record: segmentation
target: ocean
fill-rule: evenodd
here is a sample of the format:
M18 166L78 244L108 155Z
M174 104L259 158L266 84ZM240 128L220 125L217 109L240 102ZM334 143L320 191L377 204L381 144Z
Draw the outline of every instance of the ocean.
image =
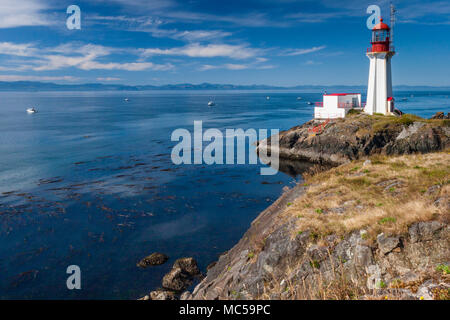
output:
M227 129L274 129L285 130L310 120L314 110L306 101L321 101L321 92L277 91L149 91L145 92L0 92L0 299L136 299L161 286L161 279L178 257L194 257L202 270L237 242L257 215L279 197L283 188L301 181L301 175L280 172L272 176L260 176L261 164L214 164L174 165L170 153L177 142L171 141L171 133L178 128L193 131L195 121L203 121L203 129L216 128L223 132ZM396 92L397 108L427 118L439 111L450 112L449 92ZM136 266L138 260L154 252L163 252L171 258L165 265L141 269ZM66 285L68 265L78 265L81 270L82 290L68 290ZM31 115L24 110L34 106L39 112ZM206 106L209 100L215 101L215 107Z

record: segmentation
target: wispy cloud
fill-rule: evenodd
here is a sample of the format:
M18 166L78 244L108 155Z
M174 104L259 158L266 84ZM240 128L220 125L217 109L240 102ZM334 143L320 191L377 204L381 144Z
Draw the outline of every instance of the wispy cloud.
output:
M111 28L131 31L148 33L157 38L169 38L188 42L192 42L221 39L232 35L232 33L221 30L204 30L200 29L186 30L180 30L177 28L167 28L166 25L176 21L171 21L164 18L144 16L123 16L125 15L115 16L87 15L88 24L97 24L106 25Z
M232 63L220 64L216 65L206 64L202 65L199 69L201 71L205 71L219 69L236 70L255 69L259 69L261 70L266 69L270 69L275 68L275 66L267 64L262 64L267 61L269 60L265 58L260 58L258 57L252 62L244 64L236 64Z
M234 59L245 59L253 57L260 53L260 49L251 48L245 45L216 44L202 45L198 43L194 43L185 46L167 49L153 48L142 50L142 55L145 57L156 55L181 56L186 56L196 58L228 57Z
M377 4L370 0L344 0L340 1L330 0L321 0L320 3L326 10L310 12L303 11L286 14L284 18L288 21L299 23L320 23L339 19L361 17L368 16L365 9L372 4L376 4L386 10L385 14L389 14L388 7L389 9L390 0L380 0ZM397 17L399 23L406 23L429 24L437 25L442 24L449 24L450 20L448 17L450 14L450 3L447 1L433 1L411 0L398 0L394 2L397 8Z
M324 49L327 47L324 45L320 46L316 46L311 48L297 49L288 49L283 51L280 55L287 56L295 56L302 55L319 51Z
M150 62L134 61L136 62L102 62L97 59L106 57L112 54L127 51L127 49L120 48L120 49L91 44L82 45L70 43L51 48L39 49L30 43L18 44L8 42L4 42L0 44L0 54L30 58L26 64L22 63L15 71L20 71L26 69L37 71L41 71L58 70L71 67L86 71L93 70L114 70L137 71L150 70L161 71L170 70L175 67L169 63L161 64L157 64ZM13 69L11 66L0 66L0 70ZM132 52L138 52L135 48Z
M231 33L218 30L195 30L191 31L184 31L178 32L173 35L174 38L183 39L190 41L208 40L213 39L218 39L227 37L231 35Z
M46 26L51 25L53 20L48 18L44 12L48 9L45 1L33 0L0 0L0 28L10 28L28 26Z
M79 78L71 76L40 76L18 75L0 75L0 81L75 81L79 80Z
M107 81L105 82L112 81L120 81L121 79L122 78L112 77L97 77L96 80L99 81Z
M323 63L321 62L320 62L312 60L308 60L303 64L308 65L319 65Z
M225 15L218 15L188 11L181 11L170 11L163 13L167 17L175 19L179 21L190 22L207 22L212 21L216 23L222 23L231 24L239 26L252 27L285 27L290 24L286 21L282 20L272 19L265 13L257 12L253 12L241 14Z
M0 42L0 54L7 55L19 56L23 57L30 56L34 54L35 54L36 50L33 46L34 45L29 43L19 44L8 42Z
M218 69L238 70L242 70L250 68L248 67L250 66L243 64L232 64L214 65L209 65L207 64L200 67L200 71L204 71Z

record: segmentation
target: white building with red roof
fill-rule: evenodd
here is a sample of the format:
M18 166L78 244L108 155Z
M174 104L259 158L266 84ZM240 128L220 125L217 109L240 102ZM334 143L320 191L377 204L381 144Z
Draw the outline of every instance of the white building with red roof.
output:
M314 117L317 119L325 119L344 118L350 109L355 108L361 108L361 93L335 93L333 94L323 94L323 102L317 102L314 109Z

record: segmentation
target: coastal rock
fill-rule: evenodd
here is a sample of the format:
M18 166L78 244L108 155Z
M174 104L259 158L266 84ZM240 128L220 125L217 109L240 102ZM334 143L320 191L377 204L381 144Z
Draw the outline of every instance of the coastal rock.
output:
M440 231L444 226L445 225L437 221L434 221L430 222L420 222L413 224L409 229L409 233L412 244L421 241L429 241L433 239L434 235Z
M187 291L183 292L180 296L180 300L187 300L191 299L192 295L189 291Z
M354 248L354 257L353 261L355 266L358 268L363 268L373 264L373 254L371 248L368 246L357 244Z
M191 276L195 276L200 274L200 271L198 267L197 262L194 258L190 257L186 257L188 258L181 258L176 260L173 266L173 268L180 268L183 273L188 275Z
M448 112L446 116L444 112L437 112L431 117L429 118L432 119L450 119L450 112L449 114Z
M393 251L393 250L401 245L400 238L398 237L387 237L382 233L377 236L378 249L379 248L380 249L380 253L384 255L389 253Z
M153 300L177 300L176 295L174 292L162 289L160 289L150 292L150 299Z
M418 130L424 126L426 124L423 122L414 122L413 124L407 127L404 127L403 129L400 133L396 138L396 140L398 140L405 139L418 132Z
M186 289L193 282L193 278L200 275L200 271L198 267L197 263L195 259L191 257L187 257L185 258L181 258L176 260L170 272L169 272L163 277L162 284L163 288L171 290L176 292L180 292Z
M145 268L149 266L154 266L163 264L170 258L166 255L161 253L155 252L139 261L136 265L141 268Z
M381 287L382 279L382 275L380 267L376 264L372 264L374 265L371 265L366 268L367 276L367 287L369 290L378 289Z
M208 265L206 269L207 271L212 268L216 265L217 261L214 261L212 262Z
M300 126L294 127L279 134L279 149L271 151L277 152L282 160L297 161L305 161L322 164L338 165L375 154L398 155L416 153L426 153L443 150L450 147L450 129L439 119L431 122L412 115L403 115L397 118L391 117L382 117L378 118L362 114L349 116L343 119L332 119L323 126L323 122L318 120L311 120ZM270 138L258 142L257 152L271 152ZM320 132L313 132L313 129L322 124Z
M179 292L188 287L191 281L190 280L187 275L183 272L181 268L175 266L172 270L163 277L162 284L163 288L168 289Z

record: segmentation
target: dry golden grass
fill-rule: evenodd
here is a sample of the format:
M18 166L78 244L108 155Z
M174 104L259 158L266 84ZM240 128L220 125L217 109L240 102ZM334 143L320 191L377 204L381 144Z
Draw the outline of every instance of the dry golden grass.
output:
M397 127L400 128L406 125L408 126L412 124L417 121L426 123L429 126L434 127L439 126L441 127L450 126L450 120L446 119L424 119L418 116L411 114L404 114L400 117L394 116L387 116L380 114L376 114L369 116L368 115L355 113L356 114L351 114L343 121L355 121L356 118L360 123L360 128L356 134L357 136L361 136L365 134L378 132L385 129Z
M448 203L450 188L450 152L444 152L427 154L407 155L394 157L376 156L371 158L371 164L364 165L364 160L359 160L330 170L305 177L306 183L309 187L304 195L299 198L285 210L283 215L287 217L298 216L297 228L296 232L310 230L319 237L330 234L342 235L355 230L366 229L368 238L374 238L377 233L397 234L407 231L407 227L414 222L435 219L449 220ZM439 204L434 203L437 198L445 199Z
M373 293L373 291L365 289L365 286L356 279L352 279L344 276L344 267L341 261L337 270L332 266L332 280L326 280L323 274L317 268L317 272L310 275L310 281L294 281L296 282L287 281L282 287L280 281L274 278L270 281L266 282L262 293L259 299L268 300L272 299L274 293L280 300L350 300L361 299L361 297ZM288 267L287 274L293 272ZM330 254L330 259L333 259Z

